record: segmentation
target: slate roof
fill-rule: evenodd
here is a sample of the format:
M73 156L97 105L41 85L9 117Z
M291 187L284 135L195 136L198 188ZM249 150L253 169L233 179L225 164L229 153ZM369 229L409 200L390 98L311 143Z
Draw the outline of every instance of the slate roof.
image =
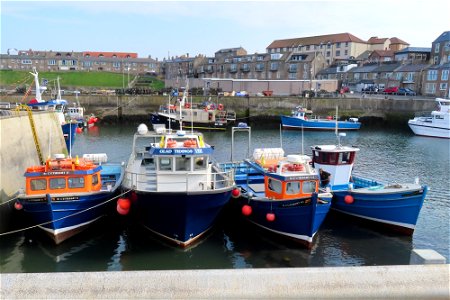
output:
M374 65L369 65L361 66L353 68L348 71L350 73L369 73L373 71L374 69L378 68L378 65L376 64L372 64Z
M397 68L401 66L401 64L397 63L393 63L395 64L384 64L379 66L372 71L373 72L379 73L388 72L392 72L396 70Z
M395 52L395 54L413 53L419 53L417 52L424 53L429 53L431 52L431 48L425 47L408 47L401 50Z
M421 71L425 69L430 65L427 64L404 64L406 65L401 65L397 70L396 68L396 72L417 72Z
M446 31L442 33L433 43L438 43L448 41L450 41L450 31Z
M273 41L266 49L289 47L295 47L299 45L320 45L321 43L325 44L329 42L331 43L342 42L349 42L366 43L366 42L355 36L349 33L341 33L337 34L333 34L317 36L306 37L298 38L287 39L277 40Z
M387 38L379 38L375 36L376 37L371 37L367 42L367 43L372 44L383 44L389 39Z
M390 38L391 45L392 44L401 44L408 45L410 44L396 37L392 37L394 38Z

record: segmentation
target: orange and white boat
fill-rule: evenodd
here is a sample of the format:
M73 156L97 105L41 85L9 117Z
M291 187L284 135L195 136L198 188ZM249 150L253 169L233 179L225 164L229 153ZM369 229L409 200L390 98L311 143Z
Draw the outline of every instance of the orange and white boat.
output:
M67 157L63 154L57 154L52 158L47 160L44 165L32 166L27 169L24 175L26 183L24 193L20 195L15 205L16 209L22 209L33 221L40 228L47 232L54 240L58 244L71 237L107 213L110 201L118 192L123 178L124 170L123 164L107 163L107 154L86 154L81 158L75 158Z

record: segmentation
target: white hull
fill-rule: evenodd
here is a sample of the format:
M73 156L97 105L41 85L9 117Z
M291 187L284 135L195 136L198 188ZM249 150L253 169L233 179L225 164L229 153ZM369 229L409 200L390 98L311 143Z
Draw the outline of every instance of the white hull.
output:
M411 129L416 135L434 137L445 138L450 139L450 128L448 125L447 128L442 127L438 127L434 124L429 122L424 122L415 120L411 120L407 123Z

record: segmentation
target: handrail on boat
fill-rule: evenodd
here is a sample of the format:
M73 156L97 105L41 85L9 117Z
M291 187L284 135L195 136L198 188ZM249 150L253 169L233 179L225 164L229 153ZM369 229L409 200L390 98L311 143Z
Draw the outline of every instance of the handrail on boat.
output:
M157 186L180 184L184 184L185 186L184 192L189 192L205 190L217 190L226 189L234 186L234 169L229 170L209 173L185 173L185 180L181 180L176 182L172 181L168 182L155 182L155 191L157 190ZM143 186L148 186L148 180L149 174L143 173L138 173L125 171L124 181L123 185L133 189L141 190ZM203 187L200 189L194 189L190 188L193 180L198 181L198 187ZM210 180L198 180L198 176L207 176L211 175ZM168 176L179 175L175 173L169 173ZM145 177L145 180L141 179ZM156 174L154 178L156 179Z

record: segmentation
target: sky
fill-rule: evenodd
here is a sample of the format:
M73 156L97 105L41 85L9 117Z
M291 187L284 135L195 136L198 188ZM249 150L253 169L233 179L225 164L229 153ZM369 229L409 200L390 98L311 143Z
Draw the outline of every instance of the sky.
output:
M189 54L191 57L200 54L211 57L220 49L242 47L249 53L264 53L267 46L275 40L349 32L364 41L373 36L384 38L398 37L413 47L431 47L431 43L443 32L450 30L450 0L344 0L238 1L143 1L1 1L1 54L7 53L8 49L70 51L129 52L138 53L138 57L164 58Z

